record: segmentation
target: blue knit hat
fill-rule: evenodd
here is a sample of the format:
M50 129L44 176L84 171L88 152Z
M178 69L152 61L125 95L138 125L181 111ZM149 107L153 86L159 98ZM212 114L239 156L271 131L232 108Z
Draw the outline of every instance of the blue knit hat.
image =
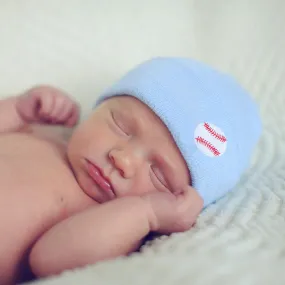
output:
M145 103L156 113L169 129L187 164L191 173L192 185L199 193L204 200L204 206L208 205L221 197L233 188L249 164L251 154L260 136L262 127L257 106L245 90L240 87L232 78L200 62L191 59L181 58L156 58L138 65L99 97L97 104L108 98L119 95L131 95Z

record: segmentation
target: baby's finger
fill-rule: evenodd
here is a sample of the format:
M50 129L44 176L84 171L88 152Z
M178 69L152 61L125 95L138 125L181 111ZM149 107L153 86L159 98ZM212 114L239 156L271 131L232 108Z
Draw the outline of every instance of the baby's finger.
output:
M75 104L73 106L73 110L70 117L69 117L67 121L66 126L71 127L75 126L77 123L79 119L80 111L79 107Z
M38 114L40 117L41 118L46 119L50 119L50 114L52 113L54 106L55 101L55 97L51 94L46 94L39 97L40 108Z
M180 188L177 188L173 190L172 193L173 195L178 196L183 193L184 193L184 190Z
M49 115L53 122L62 122L64 119L64 115L65 117L67 112L66 109L70 108L69 105L70 107L69 101L64 97L55 97L54 102L53 109Z
M72 103L69 101L65 103L63 108L61 109L59 114L57 116L57 122L59 122L65 124L66 124L67 121L71 115L71 114L73 110Z

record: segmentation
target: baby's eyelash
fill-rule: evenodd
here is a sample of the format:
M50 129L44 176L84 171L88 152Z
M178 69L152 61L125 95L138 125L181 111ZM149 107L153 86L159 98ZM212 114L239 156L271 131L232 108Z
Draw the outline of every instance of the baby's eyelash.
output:
M121 123L117 120L116 119L113 112L111 112L111 116L114 123L119 130L125 134L125 135L130 136L130 134L122 124L119 124Z
M161 180L156 173L155 174L154 167L153 166L149 167L151 168L151 171L155 177L156 181L157 179L161 185L164 185L162 186L168 189L168 186L164 183L166 182L161 181Z

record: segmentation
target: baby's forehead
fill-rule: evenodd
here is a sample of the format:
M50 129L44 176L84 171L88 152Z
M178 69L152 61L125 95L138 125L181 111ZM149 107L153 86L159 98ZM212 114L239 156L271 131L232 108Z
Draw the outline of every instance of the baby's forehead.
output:
M173 140L172 136L163 121L150 107L143 102L136 98L130 95L124 95L120 96L115 96L108 99L103 102L103 112L112 112L113 116L122 123L135 126L135 131L144 134L154 140L160 141L163 140Z
M133 108L139 108L143 106L141 105L145 105L146 106L142 101L131 95L127 94L121 94L123 95L119 95L108 98L103 101L104 104L108 105L112 105L112 106L116 105L122 107L122 109Z
M111 108L115 111L124 114L128 117L133 118L139 120L143 120L147 122L149 118L151 121L156 120L160 120L160 119L152 110L149 106L140 100L133 96L129 95L123 95L119 96L115 96L105 100L103 103L107 109L104 111L108 111L109 108Z

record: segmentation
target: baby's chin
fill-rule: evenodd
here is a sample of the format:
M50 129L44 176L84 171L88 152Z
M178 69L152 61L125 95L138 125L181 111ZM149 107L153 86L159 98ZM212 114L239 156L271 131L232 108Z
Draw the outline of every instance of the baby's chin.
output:
M68 145L67 148L66 157L70 170L72 171L73 175L77 182L77 183L81 189L85 192L84 189L84 183L82 183L82 179L79 177L81 177L80 172L82 172L81 168L83 167L81 166L80 165L80 161L77 160L75 155L71 153L73 152L71 150Z

